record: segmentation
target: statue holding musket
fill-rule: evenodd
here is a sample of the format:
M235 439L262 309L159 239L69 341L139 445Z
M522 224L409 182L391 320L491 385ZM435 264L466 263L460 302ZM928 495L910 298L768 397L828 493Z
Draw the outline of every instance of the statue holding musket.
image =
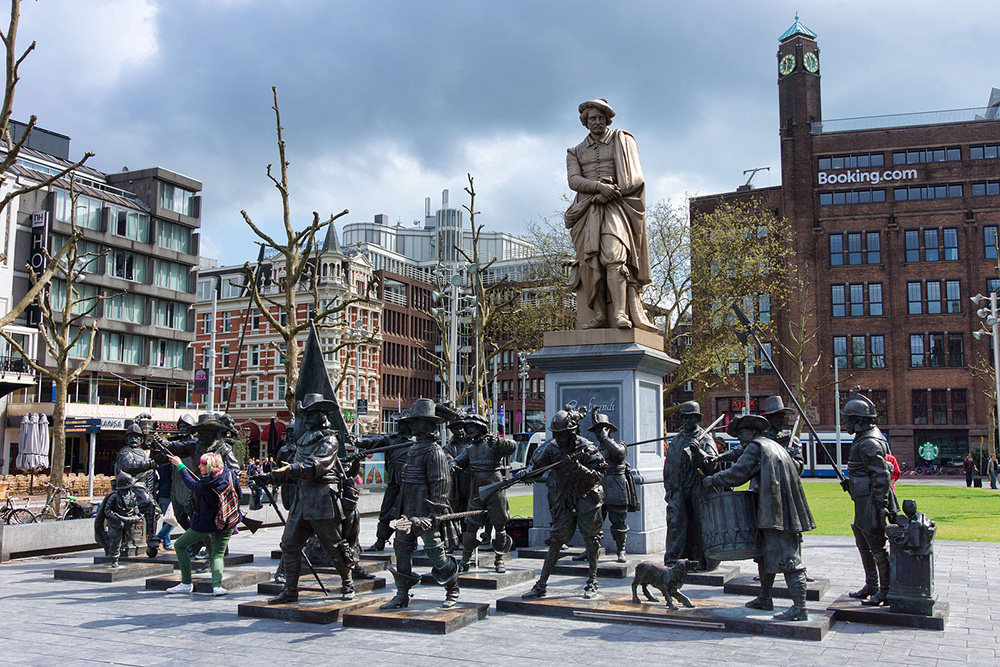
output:
M855 506L855 517L851 526L860 555L865 574L865 584L859 591L848 593L851 597L862 599L864 605L877 606L887 602L890 584L890 561L886 546L886 522L894 520L898 510L898 504L891 488L890 468L886 458L890 451L888 442L875 423L877 412L874 404L867 397L856 393L845 404L841 412L845 419L847 428L854 436L848 459L849 478L843 483Z
M315 534L332 559L341 578L343 598L350 600L356 597L352 574L354 555L351 544L342 533L343 525L353 508L344 508L345 475L338 455L339 444L336 433L331 428L326 414L335 409L335 403L324 398L322 394L314 393L304 395L297 405L294 453L290 462L273 469L269 477L280 482L294 480L296 492L281 540L282 561L285 579L283 591L269 601L270 605L297 601L299 579L302 567L302 551L308 538Z
M761 588L759 596L745 605L751 609L773 610L772 588L776 573L783 573L793 604L791 608L775 616L777 620L800 621L808 620L805 603L807 582L801 555L802 532L814 529L815 525L801 485L798 466L785 448L766 435L769 425L766 419L757 415L743 415L730 422L726 432L740 439L742 453L731 468L704 478L703 485L706 489L724 489L755 480L759 554L756 558Z
M666 493L667 511L667 532L664 564L673 566L681 559L699 561L698 569L709 571L717 568L718 562L705 556L701 533L701 524L698 513L699 502L706 492L701 483L702 477L699 472L706 464L706 460L717 455L715 443L710 433L700 427L702 416L699 404L694 401L687 401L680 406L679 414L682 428L672 440L665 454L663 481Z
M610 436L619 430L604 414L594 413L592 417L593 424L588 430L594 435L599 452L608 464L608 469L601 483L604 490L603 518L610 519L611 533L616 546L617 563L626 563L625 554L626 539L629 529L627 522L627 511L638 511L638 496L628 463L626 462L627 448L623 442L615 440Z
M390 522L396 518L395 513L401 487L402 470L406 460L407 448L402 447L385 452L385 485L376 531L376 541L364 551L383 551L393 532ZM393 434L364 436L357 444L362 450L389 446L411 441L409 422L404 413L395 413L397 431Z
M516 450L516 442L488 434L489 426L485 418L474 413L465 420L465 429L470 444L452 462L452 475L467 472L470 478L470 499L467 510L487 510L487 515L479 515L466 518L462 535L463 550L460 571L468 571L473 552L480 543L477 530L489 521L495 532L492 543L495 553L494 570L501 573L506 571L503 556L512 548L512 540L505 531L509 518L509 509L505 491L501 490L484 502L480 499L479 490L482 486L499 482L503 479L502 469L503 461Z
M584 598L591 598L597 595L597 569L603 522L602 505L604 494L601 482L609 466L596 447L588 440L579 435L579 422L587 415L587 410L576 411L567 406L555 414L549 427L553 437L540 447L520 477L531 477L537 470L550 466L546 479L548 501L551 513L549 545L540 576L531 590L521 596L525 598L541 598L547 594L547 581L559 558L562 546L570 542L578 528L585 543L588 562L588 576L584 589Z
M451 488L451 479L448 458L438 441L438 426L445 421L436 414L434 401L422 397L414 402L406 418L415 441L408 449L402 476L400 514L412 518L412 530L398 531L394 539L394 547L397 560L395 569L391 569L396 585L396 595L381 609L400 609L408 606L409 590L421 579L412 572L412 559L418 537L422 540L424 553L431 562L433 579L445 587L446 597L443 607L451 607L457 604L459 593L457 560L445 553L445 540L440 531L448 529L451 523L434 521L434 516L448 514L450 507L448 501Z

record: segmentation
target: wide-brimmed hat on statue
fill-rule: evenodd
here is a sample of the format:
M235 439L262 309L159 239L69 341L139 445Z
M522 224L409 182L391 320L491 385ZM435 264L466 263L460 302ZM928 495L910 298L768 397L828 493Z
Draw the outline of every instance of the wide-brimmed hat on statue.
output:
M217 418L215 414L209 413L203 413L199 415L197 423L190 427L190 432L197 432L205 430L213 430L221 432L229 432L230 428L223 422Z
M435 403L431 399L425 398L420 398L410 407L408 419L411 420L419 418L427 419L437 424L443 423L445 420L438 416L437 417Z
M795 409L793 408L784 406L783 400L781 396L770 396L765 399L763 406L763 409L761 413L765 417L770 415L781 414L788 416L795 414Z
M602 413L594 413L592 417L593 422L592 426L587 431L594 432L601 427L607 427L610 433L614 433L618 431L617 426L610 422L608 416Z
M691 414L699 416L699 417L703 416L700 409L700 405L695 401L688 401L681 404L679 411L680 416Z
M471 414L467 415L463 421L467 425L472 425L481 427L485 429L489 429L489 423L485 417L481 415L477 414Z
M327 413L333 410L337 406L334 402L325 398L323 394L317 393L307 393L301 401L297 401L297 411L304 412L315 412L317 411Z
M769 422L763 417L759 415L748 414L750 415L742 415L732 420L727 427L726 431L728 435L735 437L742 428L753 428L761 432L766 431L770 426Z
M601 98L586 101L581 103L578 108L578 113L583 114L584 110L588 108L595 108L604 113L609 122L615 115L615 112L606 99Z

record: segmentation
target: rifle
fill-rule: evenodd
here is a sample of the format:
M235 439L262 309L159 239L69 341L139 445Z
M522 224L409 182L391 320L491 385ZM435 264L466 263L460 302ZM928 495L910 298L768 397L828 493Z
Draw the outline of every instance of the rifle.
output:
M488 510L476 510L470 511L444 514L427 517L407 517L403 515L399 518L389 523L398 533L407 534L412 530L413 522L419 519L428 519L432 522L432 526L444 521L459 519L482 515L488 513Z
M270 479L270 475L260 475L255 477L255 481L260 485L267 497L270 504L275 511L283 527L287 525L285 518L278 507L270 490L265 482ZM301 555L307 566L319 585L324 595L329 596L329 593L304 550Z
M797 411L799 416L804 422L816 442L830 461L843 488L847 491L846 480L839 466L835 464L836 459L831 454L806 416L802 407L774 363L770 353L761 341L750 321L736 302L733 302L732 307L741 324L745 328L745 332L735 332L741 343L745 345L751 335L781 383Z
M480 487L478 491L480 500L485 503L490 498L498 492L511 487L519 482L525 481L539 477L544 473L564 463L577 461L574 456L565 456L559 460L536 470L498 482Z
M391 451L411 446L413 443L412 439L403 442L376 448L364 450L360 450L345 457L342 457L342 461L347 464L351 464L364 458L370 455Z

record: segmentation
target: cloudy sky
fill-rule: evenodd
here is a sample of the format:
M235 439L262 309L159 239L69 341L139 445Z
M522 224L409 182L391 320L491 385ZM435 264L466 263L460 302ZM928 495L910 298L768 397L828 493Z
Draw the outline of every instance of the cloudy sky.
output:
M647 200L732 190L744 181L743 169L770 166L753 180L758 187L779 184L776 40L800 12L801 22L819 35L825 119L984 106L1000 78L995 65L1000 6L995 0L944 3L929 0L729 1L673 2L415 0L25 0L19 44L38 43L22 68L14 117L38 116L40 126L71 136L73 157L94 150L93 166L107 172L161 166L203 181L203 254L232 265L257 255L240 210L271 231L280 226L280 199L264 174L267 164L277 162L271 87L277 85L288 153L294 220L302 228L312 215L350 209L345 221L368 221L379 212L405 224L422 217L425 196L437 207L443 189L450 189L452 206L463 204L466 172L476 177L477 207L488 228L521 233L526 223L561 211L565 183L565 149L584 138L576 109L581 100L604 96L617 109L616 125L636 135L647 183Z

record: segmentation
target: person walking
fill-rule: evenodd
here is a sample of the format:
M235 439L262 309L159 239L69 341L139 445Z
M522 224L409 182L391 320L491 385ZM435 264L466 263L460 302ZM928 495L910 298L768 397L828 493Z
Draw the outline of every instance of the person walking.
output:
M160 529L156 536L160 540L162 549L169 551L173 549L171 542L171 533L174 527L167 519L171 501L172 467L170 463L165 463L157 467L158 488L157 499L161 512L162 520Z
M991 454L990 459L987 465L987 471L990 477L991 490L995 490L998 488L997 481L998 472L1000 472L1000 462L998 462L996 454Z
M193 589L191 574L191 562L187 547L211 536L212 549L210 557L211 563L213 596L227 595L228 591L222 587L224 557L229 540L233 532L231 528L220 530L216 527L216 518L219 512L220 496L231 483L237 498L241 497L242 491L236 471L226 467L221 456L215 452L206 452L200 457L199 468L200 477L195 477L186 467L177 456L169 456L168 461L176 467L186 486L195 493L196 503L190 525L186 532L175 541L175 551L181 573L181 583L168 589L167 593L191 593Z
M965 473L967 487L972 487L974 474L979 472L969 451L963 461L963 465Z

